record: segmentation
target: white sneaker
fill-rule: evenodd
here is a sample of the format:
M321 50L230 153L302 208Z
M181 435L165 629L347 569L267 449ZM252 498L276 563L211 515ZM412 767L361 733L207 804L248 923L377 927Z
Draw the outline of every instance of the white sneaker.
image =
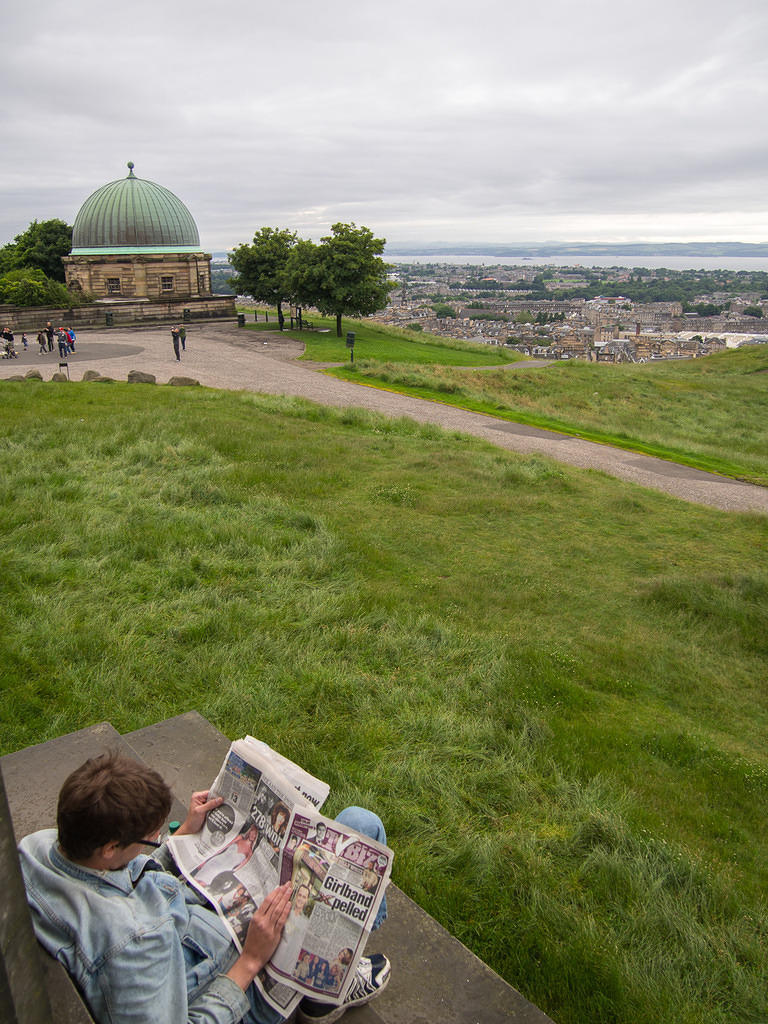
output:
M391 970L390 961L382 954L373 954L369 957L361 957L356 974L342 1005L324 1004L307 997L300 1003L297 1014L297 1024L333 1024L351 1007L368 1003L382 992L389 982Z

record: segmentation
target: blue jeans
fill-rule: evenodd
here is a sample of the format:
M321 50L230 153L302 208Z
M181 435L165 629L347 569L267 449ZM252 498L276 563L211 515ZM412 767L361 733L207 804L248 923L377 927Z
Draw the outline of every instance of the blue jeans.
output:
M383 823L375 813L360 807L352 806L344 809L335 820L386 845L386 835ZM252 1005L252 1013L243 1019L250 1024L280 1024L285 1019L265 1002L255 986L251 984L247 993ZM386 897L384 895L371 930L377 930L387 917Z
M386 845L386 835L383 823L375 813L360 807L353 806L345 809L337 816L336 820L381 843ZM384 896L381 903L374 922L372 930L378 929L387 917L386 896Z

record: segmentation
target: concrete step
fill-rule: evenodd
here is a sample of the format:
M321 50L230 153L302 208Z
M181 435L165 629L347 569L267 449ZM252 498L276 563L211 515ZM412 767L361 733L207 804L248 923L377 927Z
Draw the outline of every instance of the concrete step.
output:
M392 980L387 990L372 1005L349 1011L344 1019L353 1024L448 1024L551 1024L550 1018L525 999L393 884L388 889L389 919L370 941L369 948L386 953L393 962ZM183 819L191 792L207 787L215 778L230 741L197 712L189 712L121 736L106 722L0 758L16 840L34 830L54 826L57 795L64 778L89 757L114 748L146 762L159 771L175 795L172 817ZM49 974L57 987L56 1004L62 1008L61 975L49 965ZM80 1024L89 1017L59 1015L57 1019L68 1024Z

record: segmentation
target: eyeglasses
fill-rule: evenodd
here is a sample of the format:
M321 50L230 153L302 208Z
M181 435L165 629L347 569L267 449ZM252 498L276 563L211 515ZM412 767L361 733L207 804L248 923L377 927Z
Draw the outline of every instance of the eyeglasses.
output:
M141 840L137 840L134 842L138 845L144 845L154 849L160 848L164 844L161 842L143 839Z

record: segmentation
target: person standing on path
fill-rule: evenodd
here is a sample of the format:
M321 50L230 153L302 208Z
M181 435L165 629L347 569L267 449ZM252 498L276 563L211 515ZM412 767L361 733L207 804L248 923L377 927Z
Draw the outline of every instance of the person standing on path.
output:
M69 352L69 340L65 330L62 326L58 332L58 337L59 359L66 359Z
M186 347L185 345L186 337L186 328L182 323L178 328L182 351L185 351Z
M47 350L52 353L53 349L54 328L49 320L45 328L45 332L47 336Z
M180 353L179 344L180 338L179 331L178 327L174 325L171 329L172 342L175 356L177 361L180 361Z

